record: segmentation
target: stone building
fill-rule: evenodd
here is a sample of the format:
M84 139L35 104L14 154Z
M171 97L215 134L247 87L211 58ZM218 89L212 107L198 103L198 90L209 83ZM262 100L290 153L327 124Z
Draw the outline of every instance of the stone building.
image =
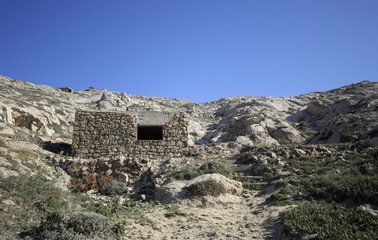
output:
M168 157L181 157L187 152L188 142L188 120L185 114L175 114L160 112L127 113L107 112L99 112L77 111L75 117L72 145L73 155L76 157L94 159L101 157L109 158L119 156L123 156L127 158L152 159L160 159Z

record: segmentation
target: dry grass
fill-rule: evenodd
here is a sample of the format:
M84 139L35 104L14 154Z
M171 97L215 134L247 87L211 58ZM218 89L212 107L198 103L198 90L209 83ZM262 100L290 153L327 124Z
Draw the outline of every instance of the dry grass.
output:
M76 189L81 192L86 192L93 189L100 191L102 188L113 180L111 176L107 176L100 174L101 175L90 174L89 175L85 175L81 178L73 180L72 179L71 186L75 189Z

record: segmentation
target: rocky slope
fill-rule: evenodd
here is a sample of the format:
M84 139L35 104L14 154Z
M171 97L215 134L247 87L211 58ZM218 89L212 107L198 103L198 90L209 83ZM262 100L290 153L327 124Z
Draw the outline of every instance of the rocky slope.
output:
M183 112L191 115L190 132L190 140L192 144L216 143L234 141L240 136L247 136L254 144L307 143L334 143L342 141L350 141L362 138L378 139L378 110L378 83L366 81L325 92L316 92L293 97L233 97L205 103L196 103L186 100L138 96L104 90L90 89L69 92L42 85L36 85L0 76L1 85L0 90L0 133L13 134L22 128L26 128L34 132L40 133L41 137L57 139L68 143L71 136L75 111L79 109L105 111L158 111Z

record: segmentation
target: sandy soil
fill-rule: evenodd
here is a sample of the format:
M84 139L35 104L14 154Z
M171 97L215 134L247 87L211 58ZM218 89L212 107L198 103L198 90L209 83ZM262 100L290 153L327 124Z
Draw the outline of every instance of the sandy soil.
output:
M198 207L190 207L186 205L157 205L141 215L136 214L125 219L126 227L126 235L124 239L285 239L281 226L278 221L278 216L280 212L286 210L287 206L282 207L266 205L265 201L271 194L278 191L273 187L269 187L261 191L253 193L248 192L244 192L239 203L219 204L215 206L206 208Z

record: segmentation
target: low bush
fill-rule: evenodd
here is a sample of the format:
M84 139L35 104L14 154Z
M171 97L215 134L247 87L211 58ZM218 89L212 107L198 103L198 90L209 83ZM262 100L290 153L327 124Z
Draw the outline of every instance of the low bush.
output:
M90 174L89 175L85 175L81 178L72 180L71 183L71 187L81 192L86 192L93 189L100 191L103 187L112 181L112 179L110 176Z
M268 204L281 206L290 205L294 204L294 202L290 200L287 194L279 193L275 193L277 194L272 194L266 201Z
M114 232L113 234L112 225L108 218L99 214L91 212L83 212L67 213L60 211L50 213L44 220L43 220L39 226L32 230L32 234L35 238L40 239L50 239L54 240L69 239L109 239L113 238Z
M173 177L179 180L189 180L194 178L202 174L197 170L193 169L189 167L184 167L178 170L173 172Z
M300 239L305 236L311 235L315 235L317 239L333 239L337 240L356 239L376 239L377 235L377 227L378 221L377 217L353 210L341 205L336 204L322 203L318 204L310 204L308 203L288 211L281 214L281 218L285 226L285 230L291 237Z
M217 181L213 180L204 180L206 181L202 181L194 183L190 185L185 188L190 196L208 196L206 195L214 196L218 196L226 192L226 190L223 184Z
M184 155L187 157L195 157L200 156L200 152L199 154L198 150L194 149L191 149L187 151Z
M112 181L101 188L100 193L104 195L112 195L110 196L118 195L126 193L127 189L127 184L122 182L114 181Z
M248 152L245 152L241 153L239 161L242 164L250 164L255 162L255 157L254 159L255 154L252 152L246 151Z
M218 160L209 160L202 164L199 168L200 169L187 166L175 171L171 174L175 179L182 180L189 180L204 174L217 173L227 176L230 176L233 172L233 171L226 161Z
M200 166L200 170L202 174L217 173L227 176L231 175L233 171L232 170L230 166L225 162L220 160L210 160L208 161L207 161Z
M183 212L182 211L178 205L173 205L175 206L170 206L166 208L166 213L163 215L167 218L170 218L178 216L186 216L187 214Z

